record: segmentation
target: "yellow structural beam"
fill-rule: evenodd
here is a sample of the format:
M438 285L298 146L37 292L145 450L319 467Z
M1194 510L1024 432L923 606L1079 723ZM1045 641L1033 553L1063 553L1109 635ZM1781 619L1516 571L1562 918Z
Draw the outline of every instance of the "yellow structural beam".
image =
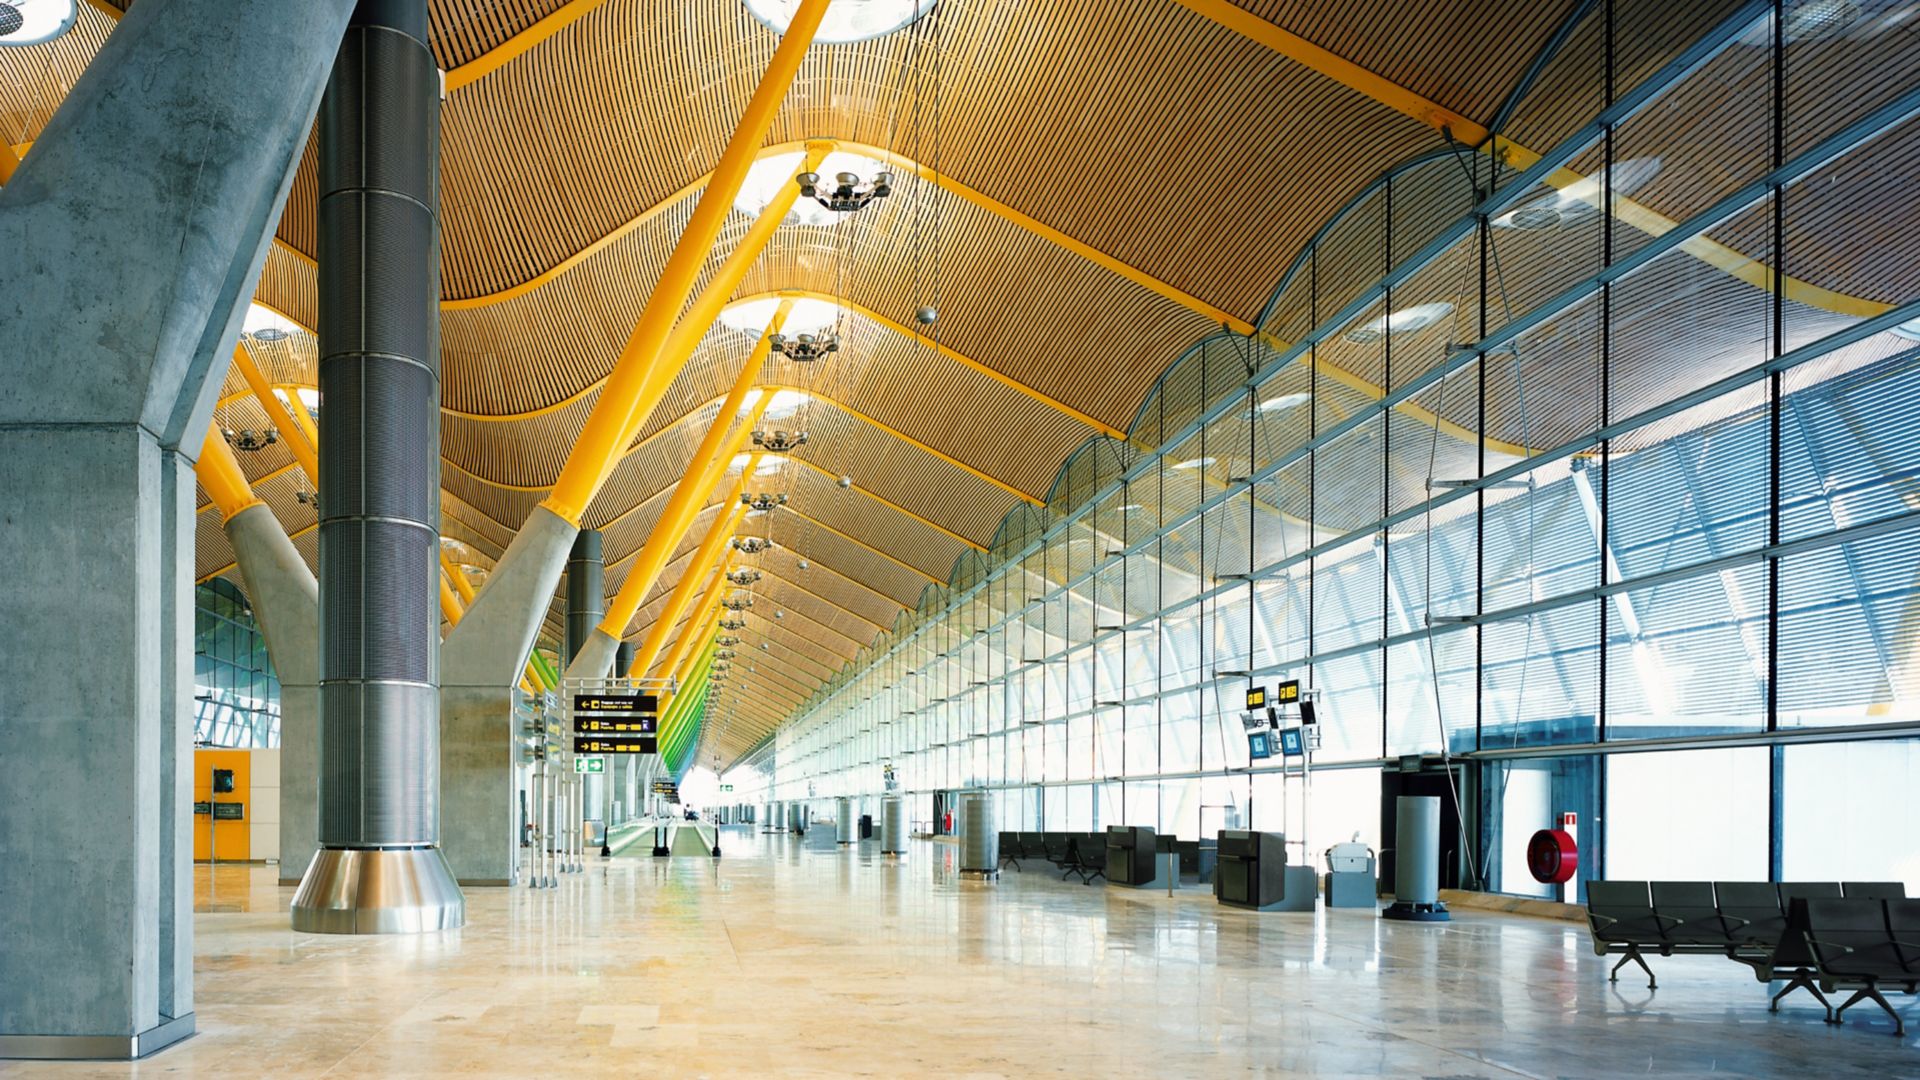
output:
M318 485L317 442L309 442L308 429L297 422L261 372L244 345L240 344L235 347L233 362L272 424L285 434L285 440L295 459L313 484Z
M616 639L621 638L634 615L652 591L663 570L698 515L706 497L763 412L770 396L764 393L730 440L724 438L751 378L744 378L734 388L741 394L730 394L666 507L662 510L599 628ZM725 503L737 503L751 472L743 468L741 478L731 486ZM746 371L752 372L765 355L757 350Z
M443 568L453 583L463 604L471 604L476 593L467 577L457 565L453 563L443 546L440 552L440 560Z
M802 0L697 204L555 486L542 505L565 520L576 525L639 424L634 415L651 411L652 403L641 409L640 395L689 295L771 124L826 11L828 0Z
M263 503L254 493L241 466L218 425L213 424L206 435L196 467L197 478L225 519L230 521L238 512Z
M674 680L673 685L679 686L686 673L686 666L696 658L692 646L713 627L720 602L728 588L727 575L734 562L734 556L730 555L721 562L692 616L686 623L662 670ZM644 671L636 659L635 671Z
M0 186L3 186L10 181L13 174L20 164L20 159L13 146L4 139L0 139Z
M1109 254L1044 223L1015 208L911 158L880 146L834 137L827 141L840 150L860 155L937 186L1027 232L1087 260L1214 323L1247 325L1226 311ZM583 248L530 279L492 293L442 301L443 310L471 310L521 297L558 277L702 189L712 176L706 173ZM813 141L772 144L759 150L758 158L777 157L811 145Z
M1191 11L1392 109L1431 127L1452 129L1456 140L1470 145L1485 139L1488 130L1467 118L1299 36L1269 22L1227 0L1175 0Z
M647 672L661 651L667 632L686 610L692 601L695 589L709 569L719 564L728 549L728 544L747 508L737 497L733 505L717 514L692 561L684 571L678 584L636 654L633 671ZM750 475L758 458L756 454L743 472L743 477Z
M1542 154L1503 138L1494 140L1486 127L1273 24L1227 0L1175 0L1182 5L1217 24L1313 70L1365 96L1433 128L1447 131L1456 142L1490 153L1501 153L1509 166L1522 171L1540 162ZM1772 268L1708 237L1698 235L1680 244L1682 250L1752 286L1771 294L1774 276ZM1798 303L1855 317L1873 317L1891 309L1890 305L1837 292L1791 277L1784 277L1782 294ZM1677 228L1678 222L1628 198L1615 195L1611 213L1621 221L1655 238ZM1592 178L1562 167L1547 176L1545 183L1604 211L1602 188Z

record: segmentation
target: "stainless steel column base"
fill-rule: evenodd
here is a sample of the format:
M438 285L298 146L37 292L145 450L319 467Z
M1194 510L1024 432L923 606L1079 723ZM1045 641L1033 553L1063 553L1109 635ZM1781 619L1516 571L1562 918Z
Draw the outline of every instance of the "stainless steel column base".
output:
M357 934L419 933L458 928L464 924L464 897L437 846L399 849L351 849L323 848L314 855L291 906L292 930L310 933Z
M148 1030L132 1036L44 1035L0 1035L0 1059L59 1060L133 1060L145 1057L194 1034L196 1027L194 1013L168 1019Z

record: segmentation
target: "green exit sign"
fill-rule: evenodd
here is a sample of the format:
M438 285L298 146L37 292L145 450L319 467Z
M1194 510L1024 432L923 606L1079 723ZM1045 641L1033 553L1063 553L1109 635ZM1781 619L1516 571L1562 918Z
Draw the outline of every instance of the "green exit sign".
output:
M731 792L734 790L734 786L730 784L724 784L720 787L722 792Z
M574 772L579 773L588 773L599 774L605 772L605 759L600 757L575 757L574 762Z

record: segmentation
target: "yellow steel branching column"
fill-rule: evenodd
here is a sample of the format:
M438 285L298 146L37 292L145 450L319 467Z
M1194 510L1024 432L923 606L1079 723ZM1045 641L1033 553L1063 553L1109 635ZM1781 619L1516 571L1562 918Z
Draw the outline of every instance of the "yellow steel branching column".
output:
M747 507L736 496L732 508L722 507L667 603L654 622L636 655L632 670L644 673L649 670L663 648L666 636L689 607L698 588L708 571L722 560L729 541ZM759 456L755 455L742 475L750 475Z
M618 640L656 582L666 563L692 523L703 500L731 458L762 417L771 400L772 391L763 391L730 440L726 434L756 380L769 351L768 338L763 335L693 456L688 469L655 524L599 628ZM778 330L777 320L768 333Z
M673 252L552 491L542 505L566 521L576 524L639 425L633 419L649 376L723 224L827 9L828 0L802 0Z
M727 576L735 561L735 557L729 554L721 563L672 650L662 668L663 675L671 678L671 685L676 688L683 685L687 669L698 655L694 645L706 637L713 624L720 601L725 595L729 584ZM661 706L662 715L676 694L677 690L669 694Z
M243 345L236 345L233 363L243 376L271 423L285 434L289 449L311 482L317 486L319 482L316 443L309 441L308 429L297 422L268 382Z
M196 467L196 476L226 520L231 520L239 512L262 502L252 490L243 470L218 425L210 425Z

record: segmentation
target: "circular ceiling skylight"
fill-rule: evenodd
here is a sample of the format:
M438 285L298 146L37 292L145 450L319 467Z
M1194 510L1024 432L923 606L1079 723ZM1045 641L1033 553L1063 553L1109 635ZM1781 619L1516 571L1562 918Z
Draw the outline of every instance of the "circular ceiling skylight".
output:
M1296 392L1267 399L1259 403L1258 410L1262 415L1287 410L1306 403L1311 399L1311 395L1305 392Z
M815 332L833 326L839 313L836 305L826 301L809 298L793 299L781 331L790 336ZM719 320L729 328L758 336L766 330L781 302L779 298L766 297L733 305L723 310Z
M812 400L810 396L803 392L787 389L783 389L774 393L763 415L764 420L781 420L792 416ZM743 405L743 412L752 407Z
M251 304L243 323L243 334L258 342L267 343L282 341L303 330L298 324L273 310L258 304Z
M38 44L57 38L71 27L76 17L76 0L0 0L0 45L20 47Z
M1453 304L1446 302L1437 302L1406 308L1355 327L1344 335L1347 340L1364 344L1376 342L1390 334L1395 335L1423 330L1439 322L1453 311Z
M294 407L296 402L311 413L318 408L320 401L317 389L302 386L294 388L290 393L286 387L276 387L275 392L290 409Z
M816 43L829 44L863 40L884 35L911 23L933 7L937 0L832 0L814 39ZM800 0L745 0L746 6L761 21L777 32L784 33L800 6Z
M1616 199L1629 195L1652 180L1661 171L1662 159L1656 155L1616 161L1611 168L1600 170L1557 189L1530 196L1517 206L1491 220L1493 227L1532 231L1553 228L1570 219L1596 213L1605 196L1607 177L1611 173L1611 193Z
M755 216L786 186L793 184L793 177L804 158L804 151L792 151L763 158L752 164L733 207L748 216ZM835 151L828 154L814 171L829 179L842 172L853 173L869 181L885 167L871 158L847 152ZM820 226L834 224L840 216L813 199L800 197L784 223Z
M780 472L782 465L781 461L776 458L763 459L759 466L754 471L753 476L764 477L771 476ZM746 454L738 454L729 462L728 471L736 471L744 469L752 462L752 455Z

